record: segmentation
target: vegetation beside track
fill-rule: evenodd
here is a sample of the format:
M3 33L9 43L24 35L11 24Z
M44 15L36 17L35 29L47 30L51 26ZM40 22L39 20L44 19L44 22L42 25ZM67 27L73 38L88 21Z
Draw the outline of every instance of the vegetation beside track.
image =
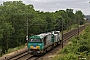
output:
M19 50L24 48L25 46L26 48L26 44L24 45L13 48L9 48L8 50L9 51L4 54L1 54L0 56L7 55L5 54L10 54Z
M63 48L60 52L60 54L59 52L57 56L52 59L55 60L80 60L78 59L83 60L89 60L90 58L90 26L86 27L86 28L82 34L79 35L81 36L77 37L79 38L75 37L71 39L70 40L68 45Z

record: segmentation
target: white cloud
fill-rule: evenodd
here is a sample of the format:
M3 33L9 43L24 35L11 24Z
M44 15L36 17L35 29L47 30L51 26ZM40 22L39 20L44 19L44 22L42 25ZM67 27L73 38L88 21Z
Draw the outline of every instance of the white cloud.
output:
M90 14L89 10L90 12L90 8L89 5L90 7L89 0L20 0L22 1L26 4L33 4L35 8L35 10L48 11L55 11L61 9L73 8L75 10L73 11L78 10L84 11L82 12L85 14ZM8 1L6 0L0 0L0 3L3 3L3 1ZM16 1L21 1L19 0L13 0ZM14 1L12 0L7 0L10 1Z

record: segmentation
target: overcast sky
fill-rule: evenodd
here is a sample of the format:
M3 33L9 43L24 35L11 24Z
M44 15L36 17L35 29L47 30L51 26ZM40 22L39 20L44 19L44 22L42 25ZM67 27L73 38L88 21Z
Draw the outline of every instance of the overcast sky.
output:
M76 10L80 10L86 15L90 15L90 3L89 2L90 0L19 0L24 2L22 3L28 4L32 4L34 6L35 10L46 11L44 12L48 11L55 12L55 11L64 9L64 10L68 8L74 9L74 13ZM12 0L0 0L0 4L1 4L6 1L14 1ZM20 1L18 0L13 0L16 1Z

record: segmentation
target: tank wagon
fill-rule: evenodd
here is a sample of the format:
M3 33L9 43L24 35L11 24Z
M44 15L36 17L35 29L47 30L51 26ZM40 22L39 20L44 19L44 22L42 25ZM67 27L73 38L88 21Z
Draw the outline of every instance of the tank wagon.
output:
M43 33L42 33L38 35L36 35L29 37L28 44L28 52L33 55L35 55L45 53L56 46L56 45L61 44L61 39L62 41L60 31L51 31L53 32Z

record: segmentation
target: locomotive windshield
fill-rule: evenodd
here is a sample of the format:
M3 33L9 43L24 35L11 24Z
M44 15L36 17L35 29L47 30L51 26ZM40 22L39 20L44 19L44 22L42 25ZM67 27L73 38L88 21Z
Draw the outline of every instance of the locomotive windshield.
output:
M33 38L29 39L29 42L42 42L42 40L38 38L39 39L35 38L31 39Z

